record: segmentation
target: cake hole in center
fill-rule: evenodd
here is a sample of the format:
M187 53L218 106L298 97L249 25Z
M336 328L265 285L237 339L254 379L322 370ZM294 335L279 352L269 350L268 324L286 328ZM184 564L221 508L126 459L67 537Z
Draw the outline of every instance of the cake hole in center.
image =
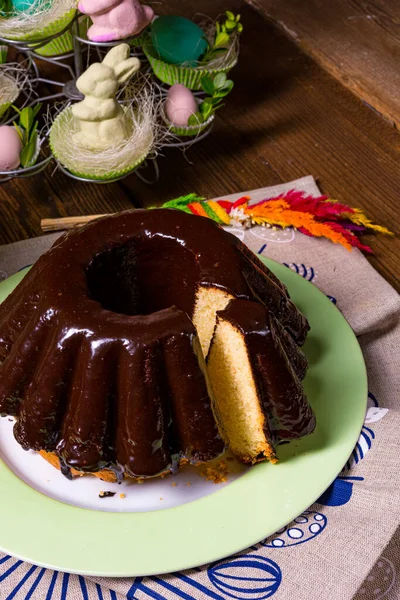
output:
M110 249L95 256L87 270L87 282L91 298L100 303L103 308L119 314L132 315L145 315L174 306L190 314L194 305L196 284L198 279L198 267L194 255L177 241L156 236L152 238L138 239Z

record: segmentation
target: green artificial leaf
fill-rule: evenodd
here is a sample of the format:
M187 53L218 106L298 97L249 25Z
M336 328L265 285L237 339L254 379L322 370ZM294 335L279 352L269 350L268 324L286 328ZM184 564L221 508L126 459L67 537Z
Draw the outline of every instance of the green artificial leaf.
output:
M228 19L231 20L235 20L235 16L232 12L227 10L225 13Z
M225 96L226 95L231 92L234 86L234 82L231 80L227 79L224 86L223 91L225 92Z
M22 110L20 114L19 123L20 127L22 127L28 134L29 135L33 122L34 118L33 111L30 107L27 107Z
M188 121L188 125L191 126L196 126L204 122L204 118L202 114L200 113L195 113L191 115Z
M33 135L37 134L38 129L39 125L39 123L37 120L34 122L29 135L29 140L31 139Z
M228 44L229 44L229 35L225 32L221 32L221 33L217 35L215 41L214 48L217 48L225 46Z
M33 115L35 118L42 107L42 103L38 103L33 109Z
M238 14L236 16L236 20L238 23L241 19L241 16L242 15Z
M13 125L17 132L20 138L23 145L26 143L26 132L20 128L20 126L15 122L13 122Z
M34 164L37 147L37 143L38 137L37 131L34 131L31 138L29 142L23 149L20 155L20 159L21 165L25 168L32 166Z
M223 90L220 90L214 94L214 99L219 102L220 101L228 95L229 91L226 91L225 89L221 89Z
M216 35L218 35L219 34L221 30L219 22L217 20L216 25Z
M202 78L201 83L202 88L205 93L210 96L213 96L215 88L214 87L214 83L212 78L208 76Z
M240 33L244 32L243 31L243 25L240 23L238 23L237 30Z
M199 109L202 116L204 120L207 120L211 115L213 111L213 106L212 101L204 100L200 105Z
M224 88L227 80L227 77L225 73L221 72L216 75L213 80L214 88L218 91Z
M212 98L207 98L200 104L199 109L201 114L203 115L210 111L212 108Z
M225 27L227 31L228 32L232 31L236 29L237 25L236 21L232 20L227 20L225 24Z
M222 24L221 27L221 32L226 33L227 29L226 31L226 28L225 24Z

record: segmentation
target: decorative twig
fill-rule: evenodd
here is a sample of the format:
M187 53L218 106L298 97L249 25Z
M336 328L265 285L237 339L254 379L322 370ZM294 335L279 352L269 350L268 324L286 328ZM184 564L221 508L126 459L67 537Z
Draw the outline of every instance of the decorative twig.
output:
M87 224L91 221L105 216L110 216L107 214L100 214L96 215L88 215L84 216L70 217L47 219L41 219L41 227L44 232L57 231L67 230Z

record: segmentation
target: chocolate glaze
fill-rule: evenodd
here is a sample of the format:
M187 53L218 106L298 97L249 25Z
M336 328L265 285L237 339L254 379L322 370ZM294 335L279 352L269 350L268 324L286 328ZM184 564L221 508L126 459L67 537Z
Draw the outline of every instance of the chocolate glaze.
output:
M310 433L314 430L316 422L314 414L304 393L299 376L304 378L306 367L306 360L302 352L289 340L274 316L265 306L254 302L242 300L231 300L225 310L217 312L218 319L231 322L243 335L257 387L261 406L266 418L265 430L266 438L275 443L300 437Z
M0 414L18 416L14 431L16 439L26 449L54 451L66 467L86 471L95 471L105 468L122 470L131 475L150 476L169 469L183 456L195 461L213 458L223 450L211 408L204 376L197 362L198 344L195 330L191 322L198 286L211 286L223 289L238 298L260 300L270 308L297 343L305 341L308 323L291 302L284 286L235 237L221 229L210 220L173 210L155 209L130 211L102 219L62 236L37 262L21 283L0 307Z

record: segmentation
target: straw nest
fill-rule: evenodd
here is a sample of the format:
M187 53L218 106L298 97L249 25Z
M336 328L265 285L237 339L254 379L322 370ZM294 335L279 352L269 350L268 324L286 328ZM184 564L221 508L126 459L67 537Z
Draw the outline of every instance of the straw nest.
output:
M196 68L200 70L215 71L222 71L231 67L236 64L238 59L240 46L239 42L240 36L234 31L230 36L229 44L225 52L222 53L213 59L208 61L204 64L200 62ZM208 41L212 45L215 37L216 29L216 21L208 18L198 22L199 27L203 30Z
M0 18L0 36L9 39L26 39L30 38L34 39L46 34L51 35L57 31L45 31L49 26L55 24L59 20L61 24L60 27L63 28L62 18L68 13L76 9L76 0L54 0L54 2L49 2L49 0L34 0L29 10L13 14L8 18Z
M20 91L17 80L9 74L4 74L0 66L0 106L3 104L11 104L18 98Z
M157 116L159 109L159 99L154 89L147 85L138 90L137 86L126 86L123 96L132 99L121 102L123 106L130 124L131 136L121 144L111 145L107 149L97 150L89 149L79 144L74 134L79 131L79 123L74 116L70 107L61 111L52 124L50 134L50 144L53 154L62 165L74 174L84 177L95 179L111 179L127 173L133 170L148 157L156 155L165 137L165 133L158 123Z
M22 63L7 63L5 64L0 64L0 117L10 105L16 101L22 90L28 98L32 91L31 84L28 72Z

